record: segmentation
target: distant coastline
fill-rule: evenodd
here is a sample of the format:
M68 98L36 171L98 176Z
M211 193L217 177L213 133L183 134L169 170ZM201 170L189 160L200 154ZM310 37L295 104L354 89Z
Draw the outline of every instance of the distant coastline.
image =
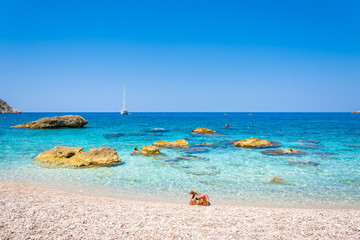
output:
M5 100L0 99L0 113L22 113L19 110L15 109L12 108L9 104L4 101Z

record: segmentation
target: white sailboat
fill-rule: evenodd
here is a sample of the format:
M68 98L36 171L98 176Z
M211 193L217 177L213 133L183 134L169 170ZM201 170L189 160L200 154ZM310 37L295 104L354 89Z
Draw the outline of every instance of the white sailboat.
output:
M126 109L125 103L126 105L125 94L125 88L124 86L123 93L123 108L121 112L121 115L128 115L129 113Z

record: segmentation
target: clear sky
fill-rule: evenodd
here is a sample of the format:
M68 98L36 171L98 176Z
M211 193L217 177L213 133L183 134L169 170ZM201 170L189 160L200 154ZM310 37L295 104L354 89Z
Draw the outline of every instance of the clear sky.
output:
M122 88L126 84L128 110L134 112L199 111L244 112L266 111L360 111L360 0L324 1L170 1L104 1L35 1L0 0L0 98L21 111L70 111L113 112L121 110Z

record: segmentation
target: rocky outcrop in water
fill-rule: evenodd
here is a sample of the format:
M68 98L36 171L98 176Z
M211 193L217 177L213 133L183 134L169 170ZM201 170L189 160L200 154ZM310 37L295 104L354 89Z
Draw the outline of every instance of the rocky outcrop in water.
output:
M211 129L205 128L197 128L191 131L194 133L209 134L214 134L214 133Z
M83 147L77 147L55 146L55 147L36 156L34 160L35 161L43 166L50 167L62 166L65 167L95 167L110 166L115 164L119 164L121 161L115 149L109 148L110 147L91 148L86 152L82 152Z
M153 144L154 146L167 148L168 147L174 147L185 148L189 146L188 142L184 139L180 139L178 140L177 140L173 142L166 141L160 140L156 142Z
M134 147L133 152L133 154L139 154L149 156L159 155L160 153L159 148L156 146L150 145L147 145L143 146L140 150L139 152L137 149L137 147Z
M251 137L247 139L243 139L232 144L236 147L249 148L253 148L258 147L256 148L266 147L270 147L276 145L272 142L267 140L262 140L252 137Z
M269 155L291 155L302 154L304 153L298 150L287 148L289 149L286 149L278 148L280 149L269 150L265 151L261 151L261 153Z
M20 110L14 109L8 104L4 101L5 100L0 99L0 113L22 113L19 111Z
M85 119L78 115L66 115L64 116L46 117L38 120L27 123L14 126L11 128L24 128L39 129L60 128L81 128L85 126L88 122Z
M356 111L354 112L351 113L359 114L360 112L360 111Z

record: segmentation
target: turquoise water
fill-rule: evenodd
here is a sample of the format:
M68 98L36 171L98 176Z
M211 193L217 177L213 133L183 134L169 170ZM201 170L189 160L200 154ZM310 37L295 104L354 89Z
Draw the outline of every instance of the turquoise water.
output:
M67 113L24 113L22 114L3 114L7 119L0 119L0 181L19 182L75 189L93 194L103 194L107 196L126 196L130 198L144 198L183 202L187 202L187 191L191 189L208 194L214 203L225 203L242 205L267 206L343 207L360 208L360 114L340 113L252 113L176 113L134 113L128 116L122 116L118 113L75 113L84 117L89 123L85 129L52 129L46 130L24 129L9 129L10 126L35 120L47 116L65 115ZM36 155L57 145L72 146L82 146L86 150L92 147L108 146L116 149L123 164L111 167L81 169L65 168L44 168L31 161ZM279 142L282 148L293 148L303 151L304 155L294 156L269 156L260 152L265 149L249 149L235 148L230 141L252 137ZM191 146L188 150L172 149L160 149L164 156L158 157L131 156L133 146L141 147L161 139L172 141L185 137ZM192 135L191 130L198 127L207 127L217 132L212 136ZM288 159L317 162L319 166L305 166L289 165ZM272 184L268 181L275 176L281 177L286 180L285 184ZM187 154L198 156L200 158L188 160L175 159L179 156ZM213 142L214 146L200 146L204 142ZM165 129L161 131L154 131L155 127ZM230 124L230 128L226 129L225 124Z

